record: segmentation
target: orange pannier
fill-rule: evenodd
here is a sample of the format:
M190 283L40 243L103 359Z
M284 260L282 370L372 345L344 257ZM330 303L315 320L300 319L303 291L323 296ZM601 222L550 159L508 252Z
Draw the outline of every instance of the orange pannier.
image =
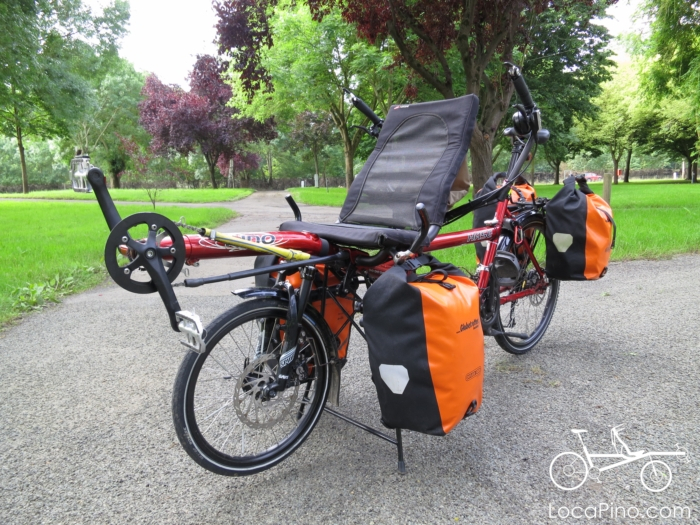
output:
M521 176L520 178L522 182L518 184L514 184L511 188L510 198L512 203L517 204L517 203L528 202L532 203L537 197L535 189L523 178Z
M484 363L484 342L479 313L479 294L477 286L454 266L442 263L431 257L423 256L406 262L413 263L413 267L404 265L395 267L386 272L369 288L363 299L364 311L363 321L367 338L372 378L376 388L384 425L390 428L403 428L434 435L445 435L467 416L476 412L481 407ZM431 273L419 275L414 272L418 264L430 265Z
M322 308L322 300L318 300L311 303L311 306L319 312L323 311L323 315L324 319L337 339L338 349L338 358L343 359L346 357L348 348L351 329L351 324L348 320L348 316L352 317L354 314L354 301L350 298L346 297L334 296L340 306L331 298L327 297L325 303L325 308ZM301 285L301 278L299 272L286 278L297 290ZM329 272L327 286L334 286L340 283L339 279ZM324 270L324 265L318 265L317 270L322 277ZM314 284L313 289L318 288Z
M546 215L546 272L549 277L561 280L597 280L605 275L616 235L616 228L611 208L608 203L590 190L585 180L571 177L565 180L562 188L545 207ZM576 189L574 182L578 182L580 190Z
M526 202L533 202L537 197L535 190L524 177L520 176L511 187L510 196L511 203L516 204ZM498 205L494 204L476 209L473 213L473 228L485 227L485 221L493 219ZM498 172L488 179L482 189L477 192L475 196L480 196L495 190L503 185L506 174L503 172ZM477 257L477 264L483 259L485 254L487 242L474 244Z

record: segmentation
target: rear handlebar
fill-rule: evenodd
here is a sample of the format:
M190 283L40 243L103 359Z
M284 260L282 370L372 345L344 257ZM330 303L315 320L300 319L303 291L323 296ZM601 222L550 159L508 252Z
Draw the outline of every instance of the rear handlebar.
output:
M370 129L365 128L361 126L355 126L365 131L374 137L377 138L384 122L362 99L358 97L347 88L343 88L343 91L351 97L350 99L352 104L356 108L368 118L369 118L373 125Z
M350 95L352 104L361 112L370 119L373 125L382 127L383 121L362 99L358 97L352 92L348 88L343 88L343 90L346 94Z
M508 73L514 85L516 93L522 102L524 107L528 112L536 108L528 87L521 73L521 69L509 62L503 63L508 66Z

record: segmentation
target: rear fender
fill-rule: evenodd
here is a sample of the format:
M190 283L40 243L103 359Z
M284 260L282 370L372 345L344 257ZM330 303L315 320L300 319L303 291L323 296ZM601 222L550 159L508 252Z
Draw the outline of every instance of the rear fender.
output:
M530 209L517 214L512 220L516 225L521 226L528 219L531 217L538 217L544 220L544 215L540 212L534 209Z

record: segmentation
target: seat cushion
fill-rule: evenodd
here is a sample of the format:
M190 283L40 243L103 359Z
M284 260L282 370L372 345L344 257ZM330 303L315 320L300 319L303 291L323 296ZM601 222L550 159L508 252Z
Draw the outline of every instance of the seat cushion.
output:
M366 248L409 248L419 232L408 230L349 224L319 224L300 221L289 221L280 225L279 231L304 231L309 232L336 244Z

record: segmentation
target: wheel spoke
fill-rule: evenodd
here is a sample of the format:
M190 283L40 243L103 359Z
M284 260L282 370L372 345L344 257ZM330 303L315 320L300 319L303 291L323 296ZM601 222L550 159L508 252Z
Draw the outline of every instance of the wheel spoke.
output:
M287 304L269 299L256 299L239 304L209 327L208 352L201 355L191 353L186 356L176 382L174 406L184 424L175 426L182 444L205 467L219 473L250 473L275 464L299 446L308 434L309 428L316 424L326 399L329 381L327 368L318 366L328 361L326 336L314 325L304 323L304 341L299 342L298 358L285 389L269 393L266 388L275 381L279 368L279 354L283 329L279 321L287 319ZM296 369L301 363L309 375L301 384Z
M521 273L516 285L509 290L502 290L501 298L508 296L542 288L541 292L537 291L506 302L499 307L496 329L501 335L496 334L496 341L506 351L517 354L526 352L533 348L542 337L551 319L558 292L558 283L554 285L539 274L532 259L523 245L513 247L514 252L521 262ZM535 217L527 220L523 228L523 238L529 243L532 254L538 261L544 261L544 251L537 248L542 246L541 238L544 230L544 221L540 218ZM543 281L549 284L543 286Z

